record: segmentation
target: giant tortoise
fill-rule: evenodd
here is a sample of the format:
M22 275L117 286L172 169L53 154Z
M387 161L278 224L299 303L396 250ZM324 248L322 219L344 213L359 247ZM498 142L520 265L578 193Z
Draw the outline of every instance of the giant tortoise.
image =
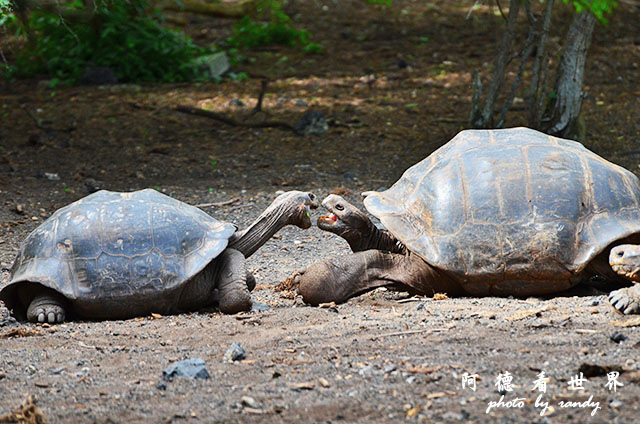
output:
M411 292L429 295L439 292L455 295L491 296L529 296L561 292L590 277L601 276L612 282L640 280L640 182L634 174L601 158L577 142L553 137L528 128L463 131L427 158L408 169L392 187L385 191L365 193L364 205L388 231L377 228L366 215L337 195L329 195L322 203L331 213L318 219L318 227L345 238L355 253L310 265L301 277L299 291L307 303L338 302L380 286L400 287ZM626 314L640 312L640 284L611 292L610 300L617 309Z
M90 319L121 319L153 313L169 314L194 310L211 305L217 300L222 313L234 313L251 308L250 291L256 282L246 269L245 260L283 226L292 224L304 229L311 226L309 209L319 206L316 197L311 193L292 191L282 194L245 230L239 232L234 225L219 221L197 208L150 189L127 193L99 191L58 210L24 239L12 268L10 281L0 292L0 298L18 316L33 322L61 322L72 315Z

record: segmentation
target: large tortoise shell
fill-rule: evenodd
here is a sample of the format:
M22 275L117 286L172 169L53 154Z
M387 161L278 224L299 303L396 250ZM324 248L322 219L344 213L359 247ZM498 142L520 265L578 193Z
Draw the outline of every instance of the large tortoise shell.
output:
M577 274L597 255L613 242L640 231L640 183L637 177L627 170L603 159L577 142L552 137L526 127L500 130L464 130L427 158L408 169L390 189L382 192L369 192L364 202L366 209L381 220L383 225L412 251L437 268L452 272L463 281L481 278L492 280L553 280L564 274Z
M175 294L182 284L200 271L226 248L228 240L235 231L235 226L219 221L197 208L150 189L127 193L99 191L58 210L24 240L13 266L10 283L3 289L4 299L11 299L10 292L21 282L39 283L59 292L79 307L110 303L131 298L161 300L163 295Z

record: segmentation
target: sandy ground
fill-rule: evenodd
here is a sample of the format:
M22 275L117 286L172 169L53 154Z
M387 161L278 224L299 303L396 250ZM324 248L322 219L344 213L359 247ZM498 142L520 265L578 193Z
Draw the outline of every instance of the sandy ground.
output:
M405 293L378 291L330 308L306 307L299 299L272 289L295 271L318 260L349 253L347 243L314 227L308 231L286 228L247 261L259 284L252 296L260 310L228 317L213 310L173 316L156 316L122 321L72 322L61 325L13 325L0 308L0 415L14 411L31 394L51 423L190 422L443 422L634 423L640 416L640 321L617 314L606 301L606 293L586 287L552 298L469 298L451 299L411 298ZM275 67L264 106L275 118L294 122L309 108L324 112L330 123L328 133L305 138L284 130L231 127L218 122L177 113L172 108L180 103L232 114L246 113L252 106L260 86L258 80L217 84L39 88L37 81L3 83L0 134L0 286L9 280L9 269L22 239L58 208L88 194L88 185L123 191L152 187L193 205L234 200L221 207L203 207L204 211L244 227L268 205L278 190L310 190L322 197L335 189L360 206L359 192L391 185L404 171L464 128L470 105L469 75L474 68L488 76L493 51L477 47L493 45L495 25L478 17L464 21L470 3L455 10L402 1L390 10L375 9L364 19L360 13L362 1L345 1L343 12L329 19L318 1L296 2L291 8L315 12L300 22L328 47L325 56L308 58L282 48L255 52L256 66L288 56L284 70ZM625 2L607 29L598 28L589 58L584 109L589 148L637 173L640 112L638 8ZM201 357L211 378L162 380L163 371L174 362ZM242 344L247 358L225 363L223 355L234 342ZM549 379L541 399L535 383L542 372ZM26 109L50 122L39 129ZM615 393L608 378L619 371ZM231 99L241 99L246 107L231 106ZM209 21L196 21L192 27L212 26ZM410 63L410 67L398 67L398 57ZM517 111L509 125L519 125Z

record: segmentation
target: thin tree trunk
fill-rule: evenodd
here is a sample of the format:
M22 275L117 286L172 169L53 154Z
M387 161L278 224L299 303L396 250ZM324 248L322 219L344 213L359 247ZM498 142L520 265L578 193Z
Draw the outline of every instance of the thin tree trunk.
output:
M536 26L536 20L531 9L530 0L525 0L524 3L526 11L526 15L529 26L529 31L525 45L520 54L521 59L517 74L513 82L509 93L499 116L498 121L495 127L498 128L502 128L508 111L512 104L524 72L524 68L535 44L536 32L535 28Z
M543 23L537 47L537 53L534 65L528 102L528 122L530 127L535 128L539 128L543 110L544 102L546 79L548 67L546 48L547 41L551 20L552 10L554 6L554 0L547 0L543 18Z
M493 114L495 106L495 101L504 81L504 76L514 37L515 25L519 10L520 0L511 0L510 3L509 13L507 17L507 23L501 43L500 48L494 68L491 82L489 86L483 109L482 110L480 116L475 116L471 123L474 128L485 128L493 126Z
M580 113L582 102L582 89L584 74L584 67L596 20L595 16L589 12L585 11L575 15L570 25L563 50L557 70L555 87L556 99L551 105L548 115L550 119L543 129L549 134L569 138L573 137Z

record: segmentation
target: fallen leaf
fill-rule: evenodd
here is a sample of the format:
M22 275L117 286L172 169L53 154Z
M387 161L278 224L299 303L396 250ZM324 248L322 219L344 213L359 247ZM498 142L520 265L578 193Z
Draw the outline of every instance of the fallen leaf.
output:
M444 392L435 392L437 393L432 393L426 396L427 399L433 399L442 397L446 396L446 393Z
M520 320L534 316L539 316L543 312L555 309L555 307L550 305L546 305L539 308L535 308L518 311L516 314L505 318L507 321L511 321Z
M37 405L33 395L28 395L20 406L10 413L2 415L0 415L0 423L10 423L33 424L47 424L49 421Z
M423 408L422 406L417 406L410 409L406 412L406 418L411 418L415 416L421 412Z
M346 196L352 194L352 191L347 188L346 188L342 186L338 186L340 187L335 187L331 190L330 194L333 194L341 196Z
M321 377L317 379L319 380L318 381L321 386L326 388L330 387L330 385L329 381L322 377Z
M629 327L640 326L640 316L638 316L626 320L618 321L613 321L612 324L618 327Z
M316 385L312 382L304 382L300 383L297 383L289 385L288 388L292 390L313 390L315 386Z
M587 329L575 329L576 333L583 334L595 334L599 332L597 330Z
M22 337L39 336L43 334L37 329L33 329L25 326L22 326L17 328L11 329L1 334L0 335L0 339L10 338L17 337Z
M434 367L407 367L407 372L416 374L419 373L424 374L428 374L438 370L442 368L441 366L438 366Z
M257 284L254 288L253 290L254 292L266 290L270 290L272 287L272 285L268 284Z

